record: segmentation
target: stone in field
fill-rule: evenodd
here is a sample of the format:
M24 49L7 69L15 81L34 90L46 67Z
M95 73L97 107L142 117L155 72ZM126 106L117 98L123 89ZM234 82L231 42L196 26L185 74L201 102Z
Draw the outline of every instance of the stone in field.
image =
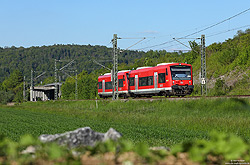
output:
M121 133L117 132L115 129L111 128L105 133L101 133L93 131L90 127L82 127L84 128L80 128L73 131L66 132L61 134L49 135L44 134L38 137L41 142L56 142L60 145L66 145L71 148L82 146L93 146L97 143L95 142L103 142L110 139L112 140L116 140L120 138L122 136Z

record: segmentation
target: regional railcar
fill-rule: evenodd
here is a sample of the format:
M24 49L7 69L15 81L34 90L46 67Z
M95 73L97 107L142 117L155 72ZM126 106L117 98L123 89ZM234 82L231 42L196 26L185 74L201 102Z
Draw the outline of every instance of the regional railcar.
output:
M98 77L98 95L102 98L112 97L112 88L111 73L107 73L103 75ZM123 70L118 72L118 96L126 98L128 95L129 97L128 90L128 74L130 70Z
M180 63L161 63L154 67L140 67L135 70L127 71L123 71L118 73L119 85L118 91L119 95L125 97L129 96L134 97L139 97L143 96L147 97L158 96L181 96L190 95L192 92L194 87L193 84L192 67L190 64ZM100 97L108 97L112 96L112 85L109 86L105 83L111 83L111 74L106 74L99 77L98 80L98 93Z

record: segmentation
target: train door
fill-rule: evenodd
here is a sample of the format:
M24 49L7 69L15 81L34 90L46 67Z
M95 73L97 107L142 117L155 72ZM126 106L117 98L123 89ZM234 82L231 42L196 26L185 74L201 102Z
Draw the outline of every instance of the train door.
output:
M158 73L156 72L154 72L154 88L158 88Z
M138 90L138 75L135 75L135 90Z
M105 91L105 80L102 80L102 87L104 93Z

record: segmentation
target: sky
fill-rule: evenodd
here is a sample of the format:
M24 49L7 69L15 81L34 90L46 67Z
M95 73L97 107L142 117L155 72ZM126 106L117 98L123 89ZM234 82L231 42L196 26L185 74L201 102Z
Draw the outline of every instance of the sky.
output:
M204 1L192 0L130 0L21 0L0 0L0 13L1 17L0 32L0 47L20 46L25 47L60 44L97 45L112 47L111 40L116 33L121 39L118 40L118 47L122 49L149 51L150 49L155 50L165 50L170 51L189 50L189 48L172 39L175 38L180 38L198 31L222 21L250 8L250 0L208 0ZM188 39L177 39L184 44L188 46L188 41L198 38L204 33L207 46L215 42L222 42L234 36L238 30L245 30L250 27L250 9L248 11L238 16L206 30L188 37ZM195 40L199 43L199 39Z

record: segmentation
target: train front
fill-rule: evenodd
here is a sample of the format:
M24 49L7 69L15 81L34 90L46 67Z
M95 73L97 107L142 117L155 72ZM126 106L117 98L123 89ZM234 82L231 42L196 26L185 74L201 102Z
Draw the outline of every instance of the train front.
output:
M177 96L181 96L190 95L193 91L194 87L193 84L192 67L190 64L180 63L179 65L175 65L169 66L170 68L171 76L170 76L172 80L171 81L172 87L171 85L172 90L171 94Z

